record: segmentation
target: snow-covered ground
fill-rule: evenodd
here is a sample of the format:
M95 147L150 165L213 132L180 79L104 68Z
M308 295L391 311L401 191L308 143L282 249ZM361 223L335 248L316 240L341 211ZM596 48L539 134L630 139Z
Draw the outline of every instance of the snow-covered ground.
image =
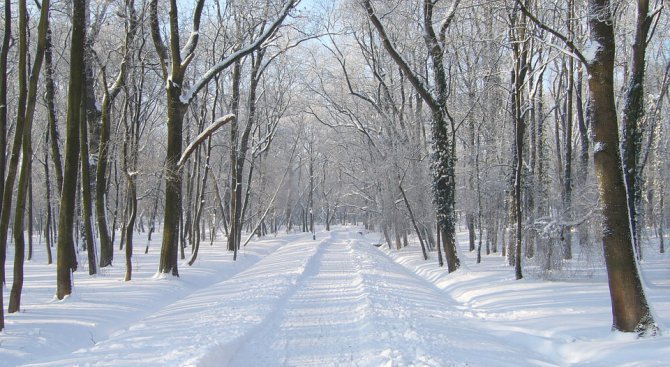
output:
M55 300L55 265L47 266L43 247L35 247L35 258L26 264L22 312L6 316L6 329L0 333L0 366L438 366L670 366L670 338L666 336L644 339L610 332L611 317L608 289L601 269L592 270L593 279L578 274L561 281L545 281L530 276L520 281L513 280L513 272L498 254L484 256L480 265L462 245L463 269L451 275L436 266L435 253L424 263L417 245L397 251L374 247L380 236L351 227L341 227L329 232L319 232L314 242L309 234L291 234L250 242L234 263L223 242L204 243L194 266L181 265L179 279L154 277L159 247L155 240L148 254L144 254L144 241L136 240L133 281L123 282L123 253L116 252L116 265L91 278L84 269L75 273L75 295L62 301ZM647 285L647 294L660 324L670 326L670 256L647 251L642 265ZM11 286L11 253L10 248L7 266L7 286ZM5 302L10 293L5 287Z

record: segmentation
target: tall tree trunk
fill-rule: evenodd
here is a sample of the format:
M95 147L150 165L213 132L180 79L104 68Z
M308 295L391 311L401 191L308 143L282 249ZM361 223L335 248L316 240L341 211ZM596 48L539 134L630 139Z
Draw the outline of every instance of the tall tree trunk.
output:
M4 32L2 44L0 51L0 147L2 147L0 153L0 212L2 211L5 180L6 164L7 142L7 73L8 56L11 38L11 26L12 22L11 15L11 0L5 0L4 5ZM1 285L0 287L0 330L4 329L4 315L3 310ZM0 257L2 262L0 272L0 282L4 282L4 259L5 249L0 249Z
M98 164L96 170L96 176L95 207L96 219L100 241L100 253L99 266L103 268L112 264L113 258L113 243L110 236L107 222L106 207L106 201L107 185L106 178L108 166L109 143L111 132L111 102L107 92L102 105L101 128L100 144L98 155Z
M51 239L52 225L51 188L50 178L49 171L49 152L48 154L49 137L50 135L48 131L44 135L44 163L46 207L47 212L45 234L46 242L47 264L51 265L53 261L51 248L52 244Z
M84 68L85 18L85 0L73 0L72 27L70 62L70 78L68 92L64 173L59 212L57 264L57 298L62 299L72 293L72 272L77 270L77 264L75 252L75 244L73 238L77 184L77 176L79 152L79 125L81 121L80 111L83 107L84 99L83 93L84 89L84 79L81 72Z
M165 179L165 206L163 236L159 268L160 273L169 273L175 276L179 276L177 262L179 242L179 220L181 212L181 185L182 181L181 172L176 165L182 150L182 131L183 121L187 106L180 101L181 89L181 79L176 83L171 85L167 93L168 115L168 129L167 154L164 171Z
M622 115L623 134L622 138L624 178L627 191L629 215L631 220L633 243L639 257L641 258L640 233L640 225L642 213L640 209L642 198L642 175L640 163L640 157L642 142L642 132L640 126L644 112L644 87L645 61L649 30L653 19L648 15L649 9L649 0L637 0L637 5L635 38L632 47L632 55L631 66Z
M619 150L619 141L614 90L614 69L615 39L610 0L589 0L589 14L590 35L592 42L600 46L593 59L589 61L589 84L591 92L592 119L595 149L594 156L596 174L600 198L603 208L603 245L612 305L613 329L626 332L655 333L657 328L650 311L641 282L634 252L622 162Z
M396 49L387 35L386 30L377 16L369 0L365 0L363 4L370 20L380 36L384 47L394 61L403 71L407 78L424 101L431 109L432 150L431 161L431 168L433 180L434 201L438 221L442 232L442 244L444 248L449 272L456 271L460 266L455 239L455 224L456 218L454 210L455 196L455 152L453 120L448 111L447 101L448 97L448 82L444 62L444 46L446 35L446 31L454 17L459 1L453 3L440 30L440 38L435 32L433 25L433 12L434 2L430 0L423 0L423 23L424 41L428 50L428 56L432 64L432 82L436 90L436 96L426 86L420 77L416 75L409 65Z
M91 179L90 172L88 143L87 115L84 110L80 114L81 120L79 124L80 144L79 143L80 153L80 163L81 171L80 175L81 181L82 199L81 203L82 209L82 216L85 245L89 268L89 275L93 275L97 273L96 251L95 246L93 232L93 214L92 210Z
M53 77L52 47L51 38L51 30L48 26L47 33L45 55L45 100L47 107L48 123L48 127L51 143L50 145L57 186L57 194L60 196L63 180L63 170L60 150L59 145L59 136L55 102L55 85Z
M27 100L28 89L27 80L28 57L27 22L27 14L25 0L19 3L19 18L18 22L19 36L19 45L18 56L19 60L18 69L18 92L17 109L15 131L7 175L4 184L4 189L2 207L2 212L0 218L0 268L2 271L0 282L5 284L5 267L8 231L9 227L14 186L16 178L23 139L23 135L25 127L25 115Z
M237 233L241 231L240 215L242 206L241 199L242 195L241 180L241 174L238 170L240 166L238 164L238 134L239 122L237 118L231 123L230 140L230 162L231 166L230 209L230 231L227 244L228 250L234 252L233 257L236 261L237 253L239 246L238 237ZM234 115L239 116L240 93L241 73L241 65L238 61L234 66L232 81L232 99L231 108Z
M27 69L27 19L28 15L26 1L19 1L19 29L20 37L19 56L20 62L19 69L21 82L19 106L17 113L17 124L22 123L21 136L17 125L16 134L22 139L22 144L17 144L23 149L21 170L18 185L13 233L15 245L14 277L8 312L12 313L19 310L23 281L23 266L25 254L24 231L25 208L30 184L32 152L31 140L32 136L32 125L36 103L39 76L44 55L47 21L49 14L49 0L45 0L40 16L38 31L38 42L35 57L30 76L28 85L26 85ZM2 246L6 249L7 226L2 222L3 239ZM9 216L9 206L3 207L2 220ZM5 199L11 198L12 192L5 193ZM12 182L7 184L4 189L13 187L13 177ZM3 252L2 274L4 278L4 256Z

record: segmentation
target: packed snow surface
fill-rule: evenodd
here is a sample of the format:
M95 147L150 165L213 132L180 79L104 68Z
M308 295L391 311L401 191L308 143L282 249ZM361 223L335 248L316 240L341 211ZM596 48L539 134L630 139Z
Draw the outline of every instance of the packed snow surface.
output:
M485 366L670 366L670 339L664 335L643 339L610 331L611 315L607 285L602 269L595 269L589 278L578 272L562 281L546 281L532 275L518 282L500 254L483 255L482 264L474 264L475 254L461 248L463 268L452 275L436 265L436 252L423 262L419 246L411 245L399 251L375 246L381 236L352 227L340 227L329 232L321 231L313 241L310 234L293 234L252 241L234 263L223 242L202 243L197 262L190 268L183 262L179 278L154 276L159 250L155 244L146 255L140 238L135 245L133 281L123 282L123 252L116 252L115 267L104 269L99 276L89 277L84 268L75 273L74 295L62 301L55 300L55 266L46 264L43 247L35 247L36 258L26 264L22 312L6 316L6 328L0 335L0 366L13 366ZM670 257L647 250L642 267L648 287L646 292L661 326L670 324ZM11 285L11 260L7 263L7 285ZM5 301L10 291L5 288Z

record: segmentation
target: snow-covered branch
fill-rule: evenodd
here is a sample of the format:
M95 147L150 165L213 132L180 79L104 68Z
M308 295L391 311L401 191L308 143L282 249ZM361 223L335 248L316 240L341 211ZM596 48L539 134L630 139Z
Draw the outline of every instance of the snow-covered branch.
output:
M208 127L202 132L190 143L182 154L177 164L178 170L182 167L196 148L209 137L221 127L235 119L237 117L233 114L228 114L216 120Z
M182 103L188 104L198 92L202 89L219 73L234 63L263 45L276 31L286 18L292 9L298 4L300 0L289 0L284 7L278 16L264 32L255 40L251 43L239 49L210 68L199 80L194 83L193 87L186 91L181 97Z

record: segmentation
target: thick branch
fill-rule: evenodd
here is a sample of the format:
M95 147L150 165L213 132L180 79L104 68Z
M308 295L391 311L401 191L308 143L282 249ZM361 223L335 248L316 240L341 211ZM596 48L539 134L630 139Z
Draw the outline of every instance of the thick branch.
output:
M202 11L203 9L205 0L198 0L198 1L194 10L193 19L193 26L190 37L187 41L186 45L182 48L181 53L181 57L185 60L181 67L186 67L187 63L186 61L190 62L191 58L188 57L193 54L197 45L199 38L199 31Z
M161 35L157 13L157 0L152 0L150 4L150 24L152 39L157 52L163 73L163 77L167 79L167 52L166 47Z
M207 71L198 81L194 83L193 87L184 94L181 98L183 103L189 103L195 95L203 88L219 73L263 45L276 31L283 22L293 8L298 4L300 0L289 0L284 7L279 15L271 24L258 38L248 45L240 49L222 60Z
M519 6L521 11L534 23L539 27L544 30L550 33L562 41L570 50L572 55L576 56L582 64L584 64L588 69L590 66L589 62L586 58L571 40L564 35L543 23L528 10L520 0L516 0L516 2Z
M233 114L229 114L220 118L215 121L208 127L202 132L190 143L182 154L177 164L177 168L180 169L185 163L196 148L221 127L226 124L234 120L237 117Z
M443 48L446 41L446 32L448 28L452 22L455 16L457 8L461 0L455 0L452 4L451 8L448 11L447 15L440 28L440 41Z
M365 0L364 5L368 15L368 17L378 32L382 40L383 45L394 61L405 73L407 77L422 98L432 110L437 111L441 109L440 105L426 86L421 81L408 64L395 48L388 37L384 27L379 19L376 15L369 0Z

